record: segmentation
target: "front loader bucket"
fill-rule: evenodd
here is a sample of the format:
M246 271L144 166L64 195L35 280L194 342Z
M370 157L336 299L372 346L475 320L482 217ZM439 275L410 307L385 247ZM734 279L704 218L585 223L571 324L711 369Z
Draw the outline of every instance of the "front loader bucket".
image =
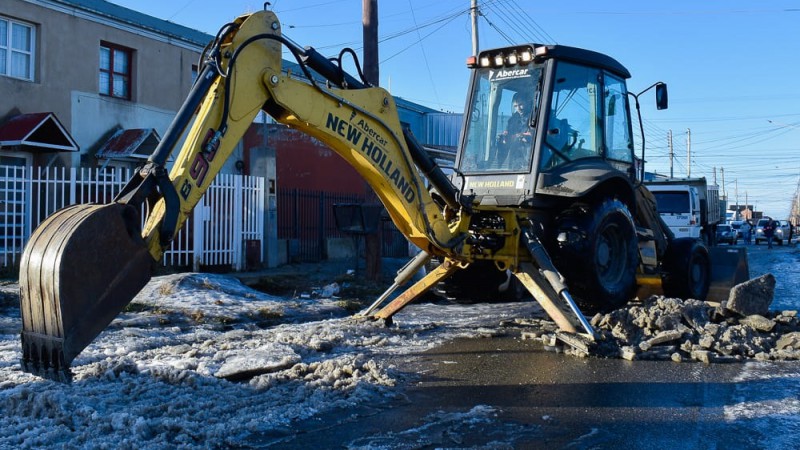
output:
M749 268L747 257L746 248L742 247L717 247L709 247L709 254L711 261L711 281L709 291L706 300L710 301L719 302L728 300L730 291L735 285L749 280Z
M33 233L24 251L20 265L20 292L23 327L21 335L23 355L21 363L23 370L44 377L65 382L71 380L70 363L113 319L132 299L150 279L154 262L140 234L140 218L135 208L118 202L106 205L74 205L58 211L46 219Z

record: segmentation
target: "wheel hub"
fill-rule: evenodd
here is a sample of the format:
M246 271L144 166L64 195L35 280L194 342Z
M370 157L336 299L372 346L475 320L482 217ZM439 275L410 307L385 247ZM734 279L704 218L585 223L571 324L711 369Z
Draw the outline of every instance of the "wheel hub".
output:
M610 260L610 247L608 241L604 237L598 244L596 258L596 262L599 266L604 268L608 267Z

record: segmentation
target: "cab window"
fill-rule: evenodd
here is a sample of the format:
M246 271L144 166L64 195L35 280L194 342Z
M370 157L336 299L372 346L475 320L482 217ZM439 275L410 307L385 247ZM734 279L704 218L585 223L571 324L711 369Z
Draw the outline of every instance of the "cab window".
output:
M631 139L626 86L624 80L609 74L605 74L605 89L604 102L606 118L605 123L605 136L607 152L607 158L624 162L632 162L633 154L633 144Z
M559 62L556 68L556 74L546 127L545 143L540 161L540 168L545 170L577 159L602 156L603 138L601 132L601 103L599 97L601 77L601 71L564 62Z
M526 172L530 170L533 146L534 128L532 124L535 116L537 94L541 75L541 68L533 65L494 69L482 69L478 72L471 97L473 105L469 108L464 150L459 165L460 170L465 173L494 172Z

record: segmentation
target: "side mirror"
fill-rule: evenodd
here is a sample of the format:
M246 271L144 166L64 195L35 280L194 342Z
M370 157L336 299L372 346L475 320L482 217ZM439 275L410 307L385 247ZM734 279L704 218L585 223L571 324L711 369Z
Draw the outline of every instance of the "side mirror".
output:
M656 104L658 110L663 110L668 108L668 97L667 84L658 82L656 85Z

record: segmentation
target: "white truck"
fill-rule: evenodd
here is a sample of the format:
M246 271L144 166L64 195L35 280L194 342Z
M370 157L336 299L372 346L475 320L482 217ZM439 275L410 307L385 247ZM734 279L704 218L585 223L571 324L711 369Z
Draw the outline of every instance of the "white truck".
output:
M657 202L657 207L661 217L676 237L690 237L703 240L707 245L716 245L716 226L723 220L725 206L719 196L719 188L715 185L709 185L704 177L698 178L656 178L645 182L646 187L655 195Z

